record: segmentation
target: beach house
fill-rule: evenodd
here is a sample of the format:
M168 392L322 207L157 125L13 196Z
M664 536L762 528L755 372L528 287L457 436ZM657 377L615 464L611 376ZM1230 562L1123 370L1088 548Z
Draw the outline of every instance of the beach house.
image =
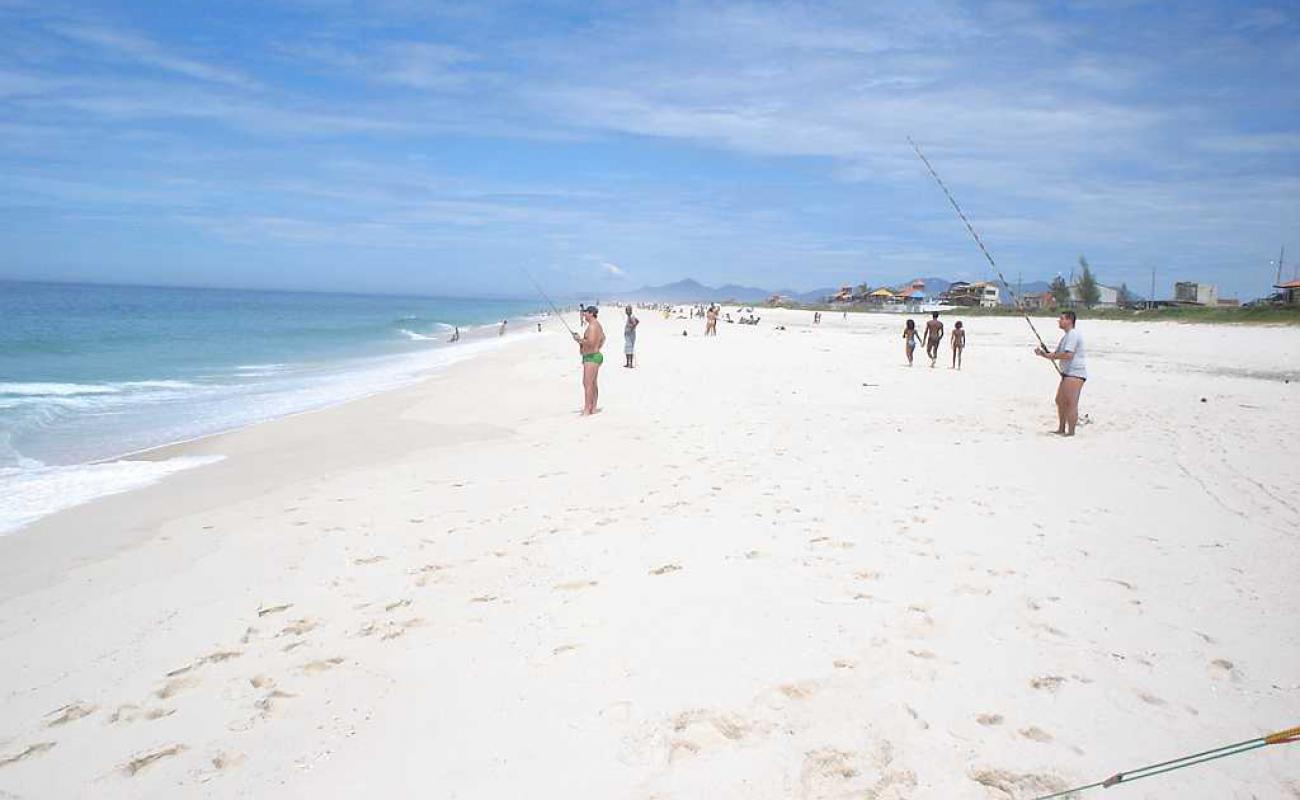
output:
M1300 280L1293 280L1291 281L1275 284L1274 288L1280 290L1278 297L1283 304L1295 306L1300 305Z
M1175 282L1173 301L1178 304L1186 304L1206 306L1214 306L1218 304L1217 291L1216 286L1197 282L1185 281L1187 282Z

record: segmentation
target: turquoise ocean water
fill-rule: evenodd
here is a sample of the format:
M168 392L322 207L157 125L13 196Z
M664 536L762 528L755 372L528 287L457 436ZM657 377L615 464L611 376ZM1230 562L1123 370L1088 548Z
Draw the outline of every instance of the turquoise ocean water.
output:
M526 301L0 282L0 533L69 504L146 483L194 463L142 462L122 458L143 449L227 430L407 384L478 349L497 346L500 320L509 319L508 330L531 331L538 302ZM461 343L447 343L454 325L462 329Z

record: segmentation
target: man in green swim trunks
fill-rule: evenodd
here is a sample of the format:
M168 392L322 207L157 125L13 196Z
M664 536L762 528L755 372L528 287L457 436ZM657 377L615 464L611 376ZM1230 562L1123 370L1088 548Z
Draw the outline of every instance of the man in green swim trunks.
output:
M583 335L572 334L580 349L583 371L584 404L582 415L590 415L597 413L598 387L597 380L600 367L603 362L603 356L600 351L605 341L605 333L597 319L598 307L588 305L581 309L581 319L586 328Z

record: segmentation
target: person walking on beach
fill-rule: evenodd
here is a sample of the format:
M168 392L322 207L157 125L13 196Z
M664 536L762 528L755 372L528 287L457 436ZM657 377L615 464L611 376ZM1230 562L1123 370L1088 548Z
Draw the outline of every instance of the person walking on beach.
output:
M460 338L460 332L458 326L454 326L454 332L449 341L452 343L458 342Z
M625 307L626 318L624 332L626 368L634 368L634 353L636 340L637 328L639 324L639 319L634 315L632 306L629 305Z
M602 327L597 319L598 309L591 305L581 308L581 319L586 328L582 335L573 334L574 340L578 343L582 361L584 398L583 416L597 414L598 388L598 373L603 361L601 350L606 338Z
M966 336L962 321L956 321L954 327L950 340L953 353L953 362L950 368L961 369L962 355L964 349Z
M935 367L939 350L939 346L944 334L944 327L942 323L939 319L939 312L934 311L930 320L926 324L925 339L927 356L931 359L931 368Z
M499 329L498 336L503 336L506 330L507 324L507 320L502 320Z
M914 351L919 343L919 334L916 328L914 320L907 319L903 333L903 337L905 341L905 349L908 365L913 366Z
M716 336L716 329L718 318L718 311L717 307L711 304L708 308L706 315L706 325L705 336Z
M1061 312L1057 325L1064 333L1054 352L1049 352L1041 346L1035 349L1036 355L1058 362L1061 374L1055 399L1058 410L1058 429L1053 433L1063 436L1074 436L1078 418L1079 400L1083 386L1087 379L1086 361L1082 337L1076 329L1077 315L1072 309Z

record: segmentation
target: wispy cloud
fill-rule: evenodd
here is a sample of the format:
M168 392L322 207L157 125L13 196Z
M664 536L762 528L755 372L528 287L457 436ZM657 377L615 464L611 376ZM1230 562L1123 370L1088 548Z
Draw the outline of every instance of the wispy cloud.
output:
M174 74L201 81L218 83L245 88L256 87L256 82L235 69L177 55L146 37L138 34L96 25L81 23L62 23L53 27L54 31L79 43L89 45L121 59Z

